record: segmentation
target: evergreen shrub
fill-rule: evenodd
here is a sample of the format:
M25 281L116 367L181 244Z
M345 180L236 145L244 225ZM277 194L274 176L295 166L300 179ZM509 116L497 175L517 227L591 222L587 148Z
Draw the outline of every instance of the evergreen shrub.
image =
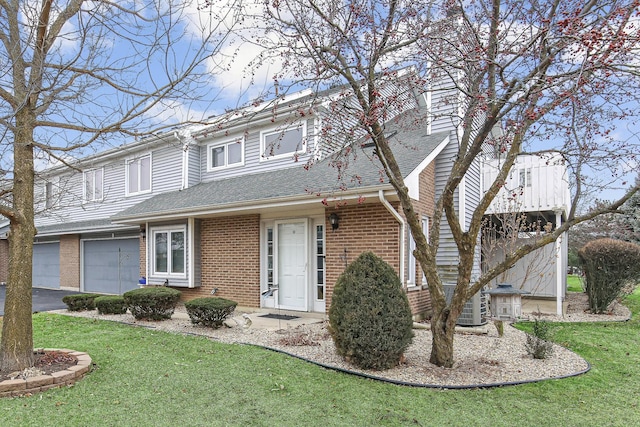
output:
M578 253L585 276L585 289L588 297L589 307L592 313L605 313L611 303L623 294L625 289L632 291L640 278L640 245L632 243L608 238L592 240L583 246Z
M62 300L67 306L69 311L75 311L94 310L95 306L94 300L102 295L99 294L87 293L85 294L73 294L64 296Z
M144 288L135 289L127 292L123 295L126 306L136 320L163 320L170 319L174 312L181 295L181 291L166 287L142 287Z
M127 310L123 296L115 295L110 295L108 296L101 296L96 298L94 302L99 314L125 314Z
M185 307L192 323L199 324L216 329L222 326L224 320L232 314L237 306L237 302L219 297L201 297L185 302Z
M413 321L409 303L398 276L392 267L371 252L365 252L348 267L336 282L329 311L329 329L338 353L351 363L365 369L384 370L399 364L405 351L412 341L413 335L412 327Z

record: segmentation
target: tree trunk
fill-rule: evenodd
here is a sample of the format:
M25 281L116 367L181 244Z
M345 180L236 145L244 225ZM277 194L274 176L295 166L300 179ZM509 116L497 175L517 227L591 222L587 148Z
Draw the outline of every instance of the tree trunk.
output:
M33 120L28 116L16 116L16 126L19 130L15 133L14 152L13 214L10 219L9 246L9 267L2 332L0 343L0 371L7 372L22 370L33 365L34 360L33 349L32 318L32 279L33 239L35 235L34 216L34 167L32 139L33 135Z
M430 357L430 363L442 367L449 368L453 367L454 361L453 345L454 341L455 324L457 319L453 317L447 308L439 313L434 313L434 316L431 320L432 342L432 349Z

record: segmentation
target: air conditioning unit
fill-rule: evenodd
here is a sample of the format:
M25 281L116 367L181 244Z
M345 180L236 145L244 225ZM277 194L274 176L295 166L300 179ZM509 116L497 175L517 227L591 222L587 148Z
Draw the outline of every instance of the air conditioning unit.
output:
M458 317L457 325L462 326L480 326L486 324L488 320L488 316L487 297L480 292L478 292L468 301L467 301L459 318ZM453 296L455 285L444 285L445 296L448 304L450 302Z

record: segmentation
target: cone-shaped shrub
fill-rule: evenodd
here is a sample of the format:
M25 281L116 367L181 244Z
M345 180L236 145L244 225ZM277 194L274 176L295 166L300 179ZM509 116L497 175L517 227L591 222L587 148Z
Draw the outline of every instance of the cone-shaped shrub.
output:
M387 369L398 364L413 338L412 323L412 316L408 300L397 274L392 267L371 252L365 252L346 269L336 282L329 311L329 328L338 353L351 363L365 369Z

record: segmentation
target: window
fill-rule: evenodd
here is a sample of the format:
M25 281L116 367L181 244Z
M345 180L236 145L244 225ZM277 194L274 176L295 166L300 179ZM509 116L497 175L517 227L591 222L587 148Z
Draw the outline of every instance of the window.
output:
M103 169L94 169L83 172L83 176L84 184L84 189L83 200L86 202L101 201L103 197Z
M261 147L262 157L269 159L289 156L293 154L306 152L306 128L301 125L299 127L275 131L261 132Z
M126 163L127 191L128 195L147 192L151 191L151 154L146 155L135 159L128 160Z
M317 256L316 265L316 291L315 298L318 300L324 300L325 282L325 248L324 229L324 225L316 225L316 258Z
M244 164L244 138L239 138L220 144L212 144L208 146L208 156L209 154L208 170L212 170L227 167L238 166Z
M152 230L153 240L153 273L156 275L177 275L184 276L186 271L185 241L186 233L186 226L180 227L156 229Z
M45 187L45 208L48 209L52 208L54 203L53 184L52 182L46 182Z
M526 187L531 187L532 183L531 182L532 177L531 176L531 170L532 169L529 168L525 169L520 169L519 172L519 186L523 188Z
M268 227L267 230L267 281L266 279L268 289L272 289L274 286L274 236L273 227Z

